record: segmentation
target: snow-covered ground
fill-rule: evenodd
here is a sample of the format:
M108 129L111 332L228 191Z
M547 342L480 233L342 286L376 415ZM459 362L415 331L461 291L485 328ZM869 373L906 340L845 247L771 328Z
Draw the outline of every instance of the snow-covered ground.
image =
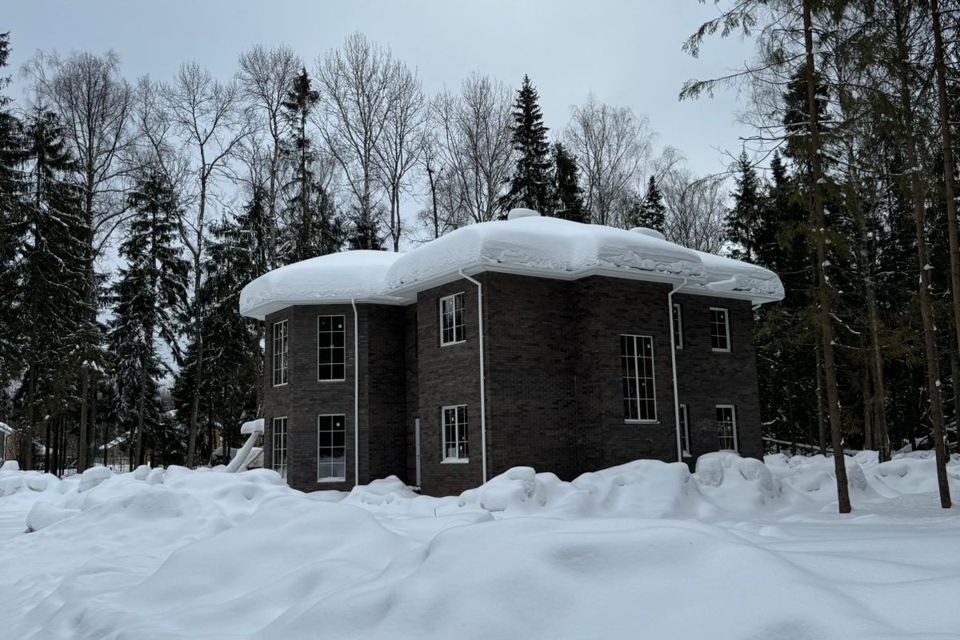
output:
M836 516L831 460L770 456L765 464L718 453L700 459L695 475L679 464L642 461L582 476L570 484L520 467L460 496L439 499L417 496L394 480L379 481L349 493L301 493L288 489L272 471L228 473L173 468L113 475L100 468L63 481L40 473L0 470L0 638L164 639L169 638L677 638L810 640L960 637L955 608L960 591L960 509L939 509L932 459L919 454L880 464L867 452L847 460L855 513ZM949 465L954 498L960 500L960 459Z

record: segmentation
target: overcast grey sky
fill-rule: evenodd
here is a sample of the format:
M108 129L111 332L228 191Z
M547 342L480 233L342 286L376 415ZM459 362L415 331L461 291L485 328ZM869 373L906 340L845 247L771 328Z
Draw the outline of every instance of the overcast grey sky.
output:
M132 80L147 73L160 81L171 77L181 62L194 59L223 79L235 72L238 53L254 43L291 45L311 66L317 55L341 44L344 37L357 29L391 48L396 55L417 69L427 92L458 84L472 69L487 73L516 88L526 72L540 91L546 123L555 134L566 125L571 105L581 102L591 90L600 100L647 115L657 136L656 147L675 146L687 156L690 168L699 173L717 172L729 162L722 151L739 151L738 136L748 132L737 121L737 95L731 90L711 98L679 103L677 96L683 81L692 77L711 77L740 66L750 55L750 44L735 39L709 41L698 60L681 51L682 42L702 21L717 13L710 0L705 6L694 0L379 0L327 1L289 0L172 0L147 2L135 0L6 0L0 30L11 30L13 69L18 69L38 49L66 52L77 49L102 52L112 48L120 55L125 75Z

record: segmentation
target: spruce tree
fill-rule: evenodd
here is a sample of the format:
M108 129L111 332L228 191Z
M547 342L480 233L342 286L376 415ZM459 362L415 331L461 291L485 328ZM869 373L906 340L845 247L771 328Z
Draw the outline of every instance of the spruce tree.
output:
M647 189L643 198L639 200L635 213L632 217L632 226L649 228L664 233L666 221L666 208L663 202L663 198L654 176L650 176Z
M0 305L0 388L6 388L11 379L18 374L21 364L20 353L21 321L23 317L19 310L16 293L20 291L17 279L17 266L23 234L23 193L25 186L22 178L20 166L23 160L23 143L18 119L10 111L10 98L0 92L0 292L4 291L4 303ZM9 33L1 33L0 38L0 72L6 67L10 50ZM9 84L9 77L2 76L0 80L0 91Z
M752 261L755 255L756 227L760 223L761 200L760 185L756 172L745 152L742 152L737 162L735 181L736 188L732 195L734 204L726 215L726 232L728 240L737 245L731 252L731 256L737 259Z
M121 419L134 437L131 441L133 463L144 463L144 439L147 434L154 436L160 424L159 381L166 371L159 349L161 342L176 353L178 332L177 313L185 306L189 265L182 256L178 241L179 202L177 194L165 173L158 166L147 166L142 169L129 200L133 213L119 255L127 262L119 272L119 280L113 288L114 316L110 323L109 340L116 363L115 375L121 402Z
M516 155L515 169L509 183L509 192L501 199L501 206L505 209L521 207L542 211L550 210L549 145L547 139L547 128L543 123L538 93L530 81L529 77L525 75L513 108L512 142Z
M579 184L579 170L575 157L570 154L562 143L558 142L553 144L553 171L552 192L549 199L550 205L543 213L564 219L583 223L587 222L589 217L584 205L582 190Z
M21 287L19 311L28 322L23 328L22 354L26 367L22 388L23 416L27 431L35 437L39 435L38 421L65 420L65 414L77 401L77 382L82 361L77 346L87 325L88 313L85 272L86 230L83 217L81 192L69 179L76 167L67 150L61 125L54 114L39 107L28 116L24 132L28 192L23 203L24 222L23 255L18 270L18 280ZM32 465L32 448L28 447L23 452L23 461L28 468Z

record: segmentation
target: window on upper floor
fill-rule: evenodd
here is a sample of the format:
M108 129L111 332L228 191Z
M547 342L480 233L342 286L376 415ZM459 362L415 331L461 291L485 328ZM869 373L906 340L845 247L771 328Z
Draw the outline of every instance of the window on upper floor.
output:
M318 415L317 436L317 474L318 482L327 482L346 481L345 426L345 415L338 414L336 415Z
M657 421L655 389L653 340L651 336L633 335L621 335L622 390L623 394L624 417L626 421L641 422L653 422Z
M280 474L282 478L287 478L287 417L276 417L272 419L273 461L273 469Z
M728 310L726 308L714 307L710 307L710 321L711 345L712 351L719 352L730 352L730 331Z
M719 450L727 450L738 451L736 413L734 405L716 405L716 422L718 430L719 444Z
M441 410L443 447L442 456L442 462L469 462L467 405L443 406Z
M341 315L318 316L318 381L341 381L345 379L345 316Z
M288 323L286 319L272 324L272 382L273 386L279 386L287 384L288 380L288 352L289 346Z
M465 341L464 318L464 293L460 292L452 295L440 298L439 304L440 326L440 343L442 347L459 343Z
M683 334L682 311L681 307L679 303L674 303L672 306L673 340L673 344L676 349L683 349Z
M689 427L688 408L686 404L679 404L679 423L681 442L682 455L686 457L691 457L691 447Z

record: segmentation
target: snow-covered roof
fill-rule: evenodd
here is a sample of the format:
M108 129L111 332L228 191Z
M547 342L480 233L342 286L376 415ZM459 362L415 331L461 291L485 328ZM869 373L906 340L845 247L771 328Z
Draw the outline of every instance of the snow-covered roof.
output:
M370 251L350 251L321 256L276 269L249 283L240 294L240 310L243 315L260 319L287 306L323 303L372 302L407 305L415 300L416 292L461 278L461 271L469 276L486 270L568 280L594 275L681 284L686 277L680 292L746 299L759 304L783 299L782 284L775 273L751 264L689 249L657 237L657 233L639 229L629 231L601 225L583 224L529 213L506 220L468 225L405 253Z
M0 422L0 433L5 434L13 434L14 432L13 428L11 427L7 424L3 422Z

